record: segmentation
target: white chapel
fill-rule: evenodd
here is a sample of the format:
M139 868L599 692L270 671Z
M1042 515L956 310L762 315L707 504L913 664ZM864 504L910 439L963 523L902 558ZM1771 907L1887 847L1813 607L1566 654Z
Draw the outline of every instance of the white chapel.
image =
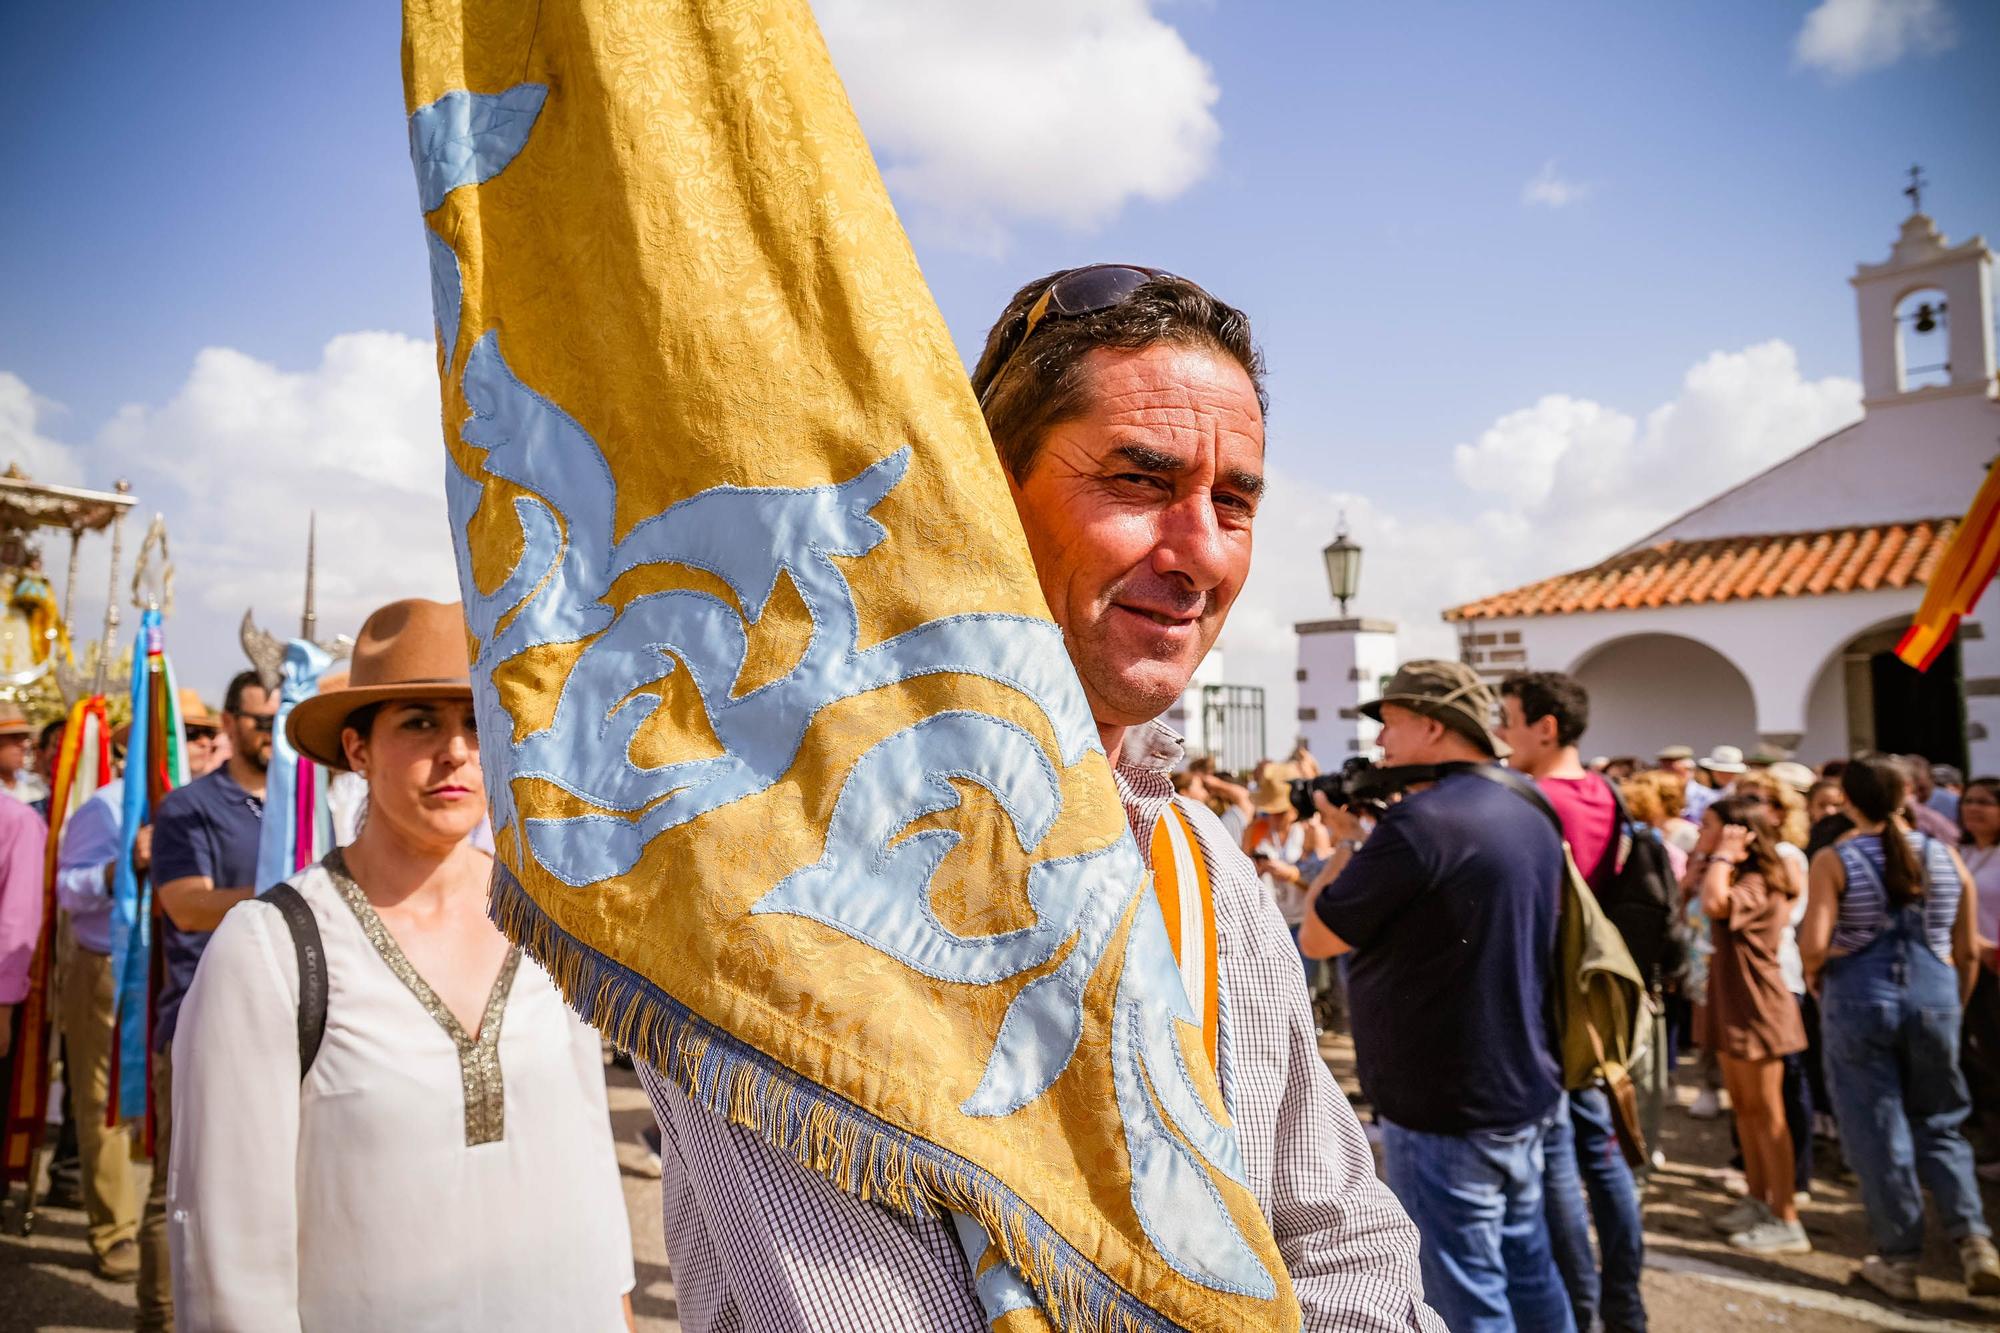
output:
M1955 245L1919 210L1907 218L1886 262L1859 264L1851 280L1858 302L1864 417L1693 509L1601 563L1449 609L1465 660L1493 678L1521 669L1560 669L1579 677L1592 695L1591 753L1650 755L1668 744L1775 748L1812 764L1864 748L1922 754L1981 773L2000 772L2000 625L1992 595L1959 625L1956 641L1922 674L1904 665L1890 652L1922 599L1925 581L2000 451L1991 250L1980 236Z

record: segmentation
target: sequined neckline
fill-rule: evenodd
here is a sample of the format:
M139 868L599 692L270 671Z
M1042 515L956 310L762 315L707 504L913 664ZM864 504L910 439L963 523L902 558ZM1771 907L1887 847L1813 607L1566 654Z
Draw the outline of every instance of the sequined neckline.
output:
M461 1022L414 967L347 868L342 852L335 848L321 863L384 964L396 975L453 1042L458 1053L464 1102L466 1146L497 1142L504 1138L504 1085L498 1047L506 1005L521 958L519 946L510 949L497 974L483 1012L476 1038L466 1032Z

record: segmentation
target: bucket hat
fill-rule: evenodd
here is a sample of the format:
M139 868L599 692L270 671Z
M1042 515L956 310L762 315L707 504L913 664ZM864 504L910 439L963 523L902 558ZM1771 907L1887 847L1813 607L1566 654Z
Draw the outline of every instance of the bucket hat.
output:
M1444 659L1420 659L1400 666L1380 698L1360 705L1361 714L1379 722L1384 704L1395 704L1436 719L1468 738L1498 759L1506 757L1511 751L1492 729L1499 708L1493 689L1473 668L1461 662Z

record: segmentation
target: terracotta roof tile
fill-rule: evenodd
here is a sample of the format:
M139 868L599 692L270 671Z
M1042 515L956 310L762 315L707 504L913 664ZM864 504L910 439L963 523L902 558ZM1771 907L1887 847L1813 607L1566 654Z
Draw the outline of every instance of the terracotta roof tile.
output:
M1813 595L1920 585L1930 576L1959 521L1947 518L1849 528L1662 543L1622 553L1594 567L1561 575L1452 608L1444 618L1456 621Z

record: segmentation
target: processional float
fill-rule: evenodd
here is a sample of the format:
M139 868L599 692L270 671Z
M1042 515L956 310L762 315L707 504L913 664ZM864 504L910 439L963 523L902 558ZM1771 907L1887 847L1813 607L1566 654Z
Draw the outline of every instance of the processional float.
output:
M42 927L31 964L29 990L22 1006L10 1079L0 1111L0 1191L14 1207L16 1230L26 1235L34 1221L34 1194L42 1162L55 1052L51 987L58 950L54 876L60 833L69 813L110 777L109 724L104 695L126 683L127 670L113 666L119 631L124 522L136 500L123 480L108 492L38 483L12 465L0 477L0 700L13 704L37 726L65 716L70 722L50 781ZM90 534L109 534L110 554L105 610L99 637L77 649L75 613L83 538ZM44 566L40 538L51 532L68 534L68 550L62 596L58 602ZM163 592L169 575L162 567L156 584Z

